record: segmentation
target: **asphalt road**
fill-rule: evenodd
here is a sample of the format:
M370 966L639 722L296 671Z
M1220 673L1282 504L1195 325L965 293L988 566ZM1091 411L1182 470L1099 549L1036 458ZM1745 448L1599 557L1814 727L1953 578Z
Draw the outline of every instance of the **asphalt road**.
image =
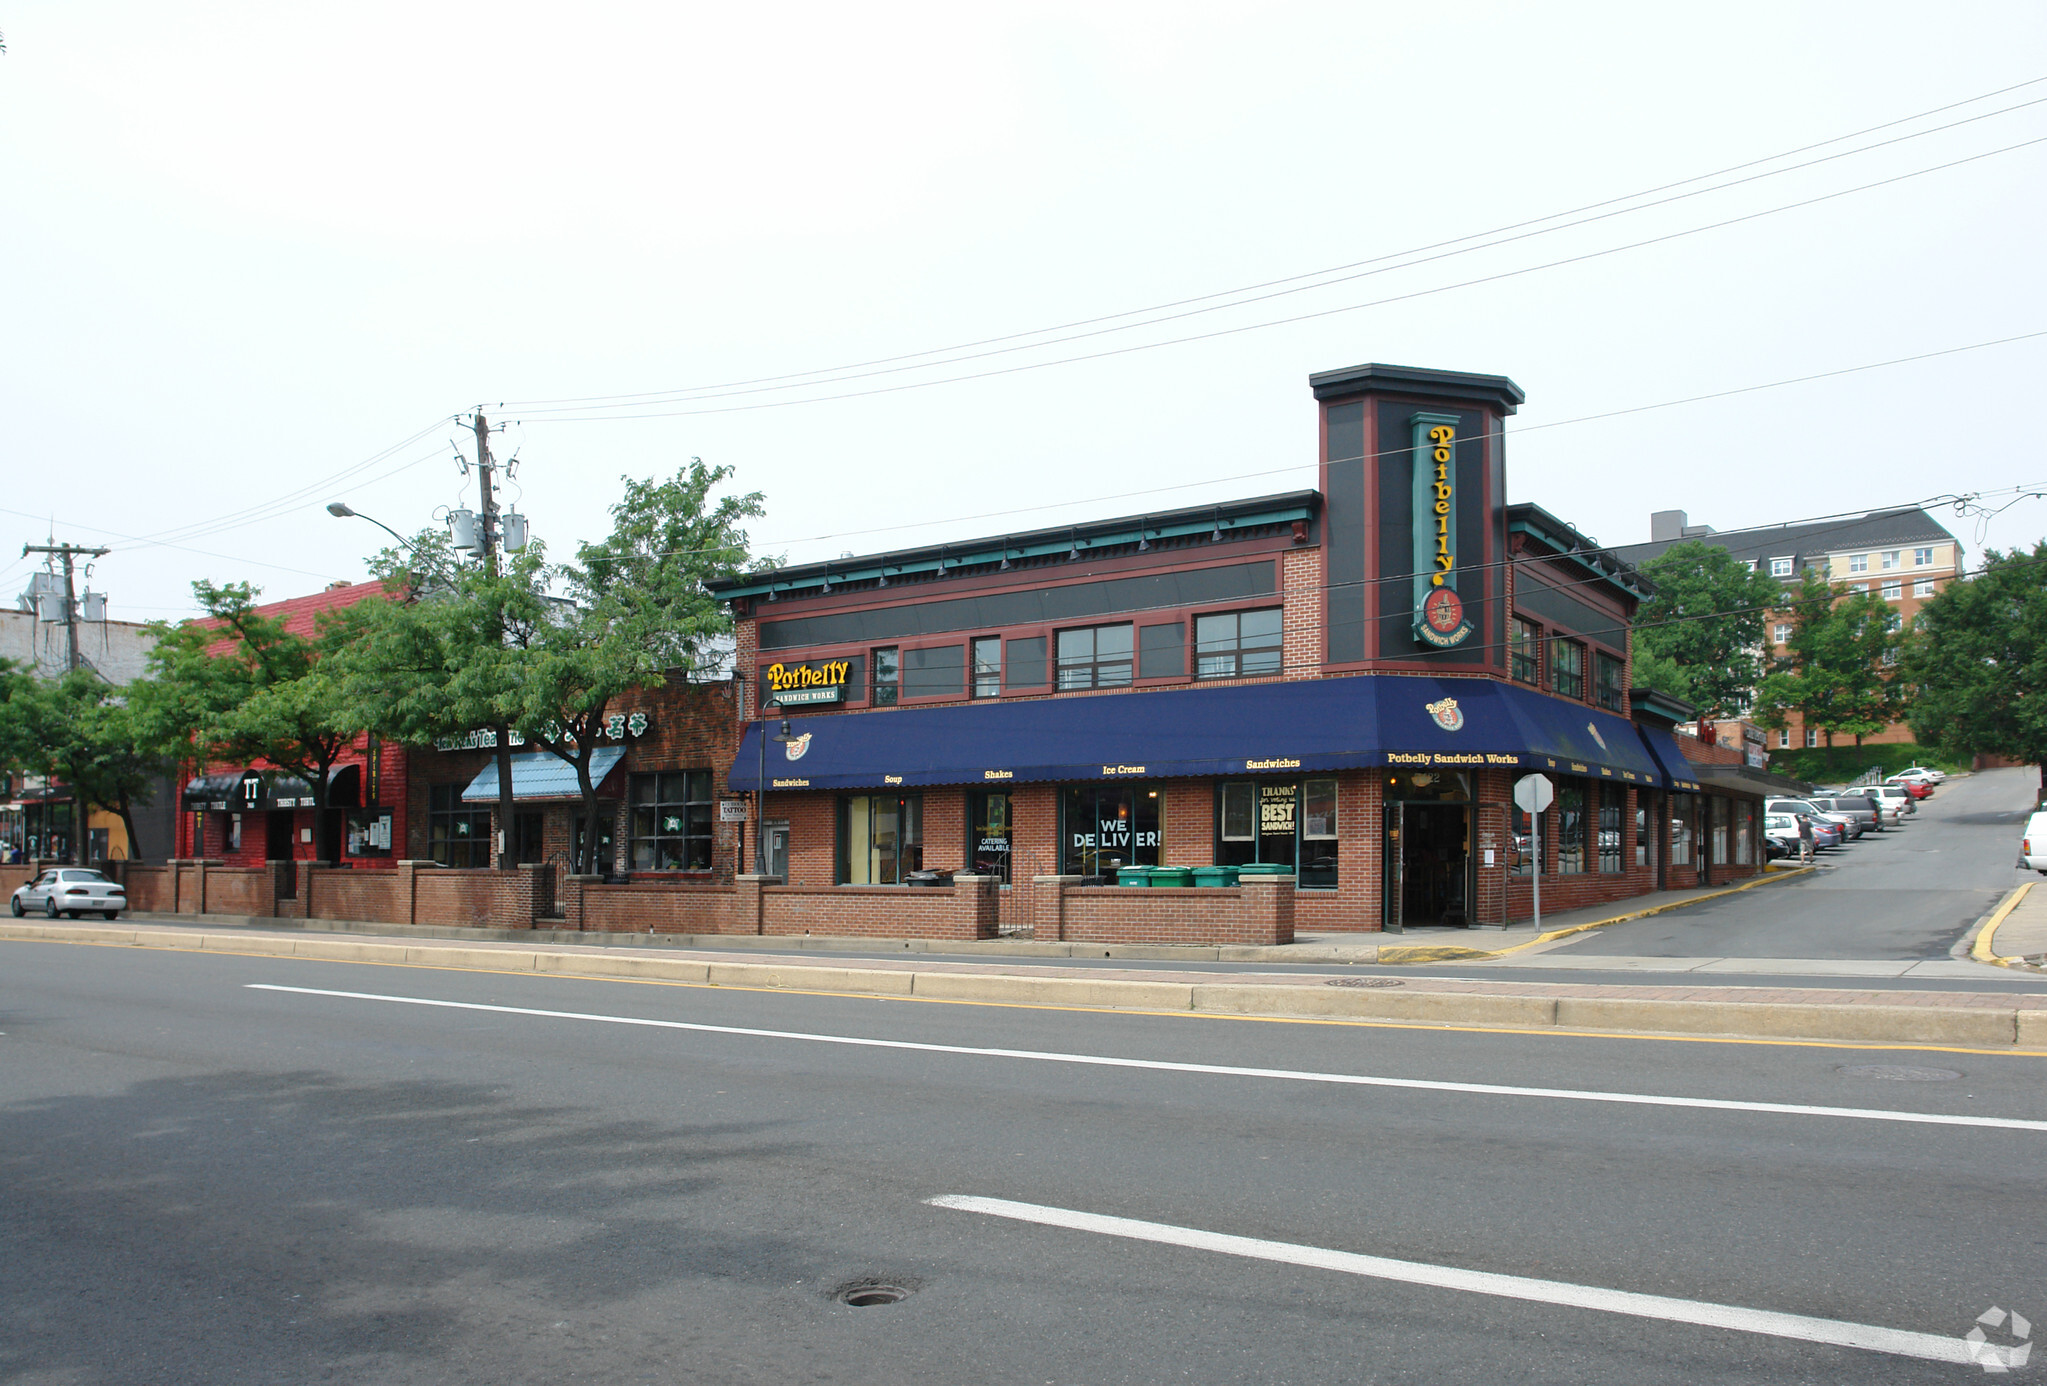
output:
M12 1383L441 1382L1933 1382L1975 1377L1977 1368L1910 1355L1947 1352L1993 1304L2046 1323L2047 1059L1953 1052L1563 1037L923 1003L7 941L0 954L0 1378ZM1908 1355L1808 1341L1829 1324L1907 1334ZM894 1306L851 1308L836 1293L875 1280L911 1291ZM1040 1225L1073 1214L1132 1219L1184 1232ZM932 1206L945 1196L1005 1200L1062 1214ZM1897 1064L1954 1075L1907 1082L1843 1070ZM1700 1326L1698 1304L1735 1307L1734 1327ZM1299 1077L1300 1072L1413 1082L1404 1087ZM1458 1091L1456 1083L1528 1086L1544 1092ZM1800 1337L1772 1314L1826 1321ZM826 1035L931 1047L827 1044ZM1291 1072L1188 1072L1190 1063Z
M1960 937L2012 887L2032 877L2015 869L2018 840L2038 782L2036 770L2025 768L1982 772L1948 781L1900 826L1823 853L1819 873L1589 933L1557 950L1595 963L1598 956L1860 959L1943 959Z

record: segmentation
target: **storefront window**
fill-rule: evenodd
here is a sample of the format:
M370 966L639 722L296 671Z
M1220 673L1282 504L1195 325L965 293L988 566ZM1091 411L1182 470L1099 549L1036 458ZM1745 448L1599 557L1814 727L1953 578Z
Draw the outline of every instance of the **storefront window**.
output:
M1002 793L977 793L969 794L969 832L968 855L973 874L995 876L1003 886L1011 883L1012 832L1010 795Z
M1646 791L1637 791L1635 804L1634 819L1635 838L1634 863L1637 867L1647 867L1653 865L1650 854L1651 833L1648 802L1650 797Z
M1066 786L1061 792L1061 874L1108 875L1119 865L1161 865L1165 792L1157 785Z
M1196 618L1196 677L1201 679L1246 677L1275 674L1281 670L1282 648L1282 609L1271 609L1200 616Z
M1574 699L1582 698L1584 694L1584 668L1585 646L1573 641L1556 639L1551 642L1552 688L1557 694Z
M1586 869L1587 804L1586 787L1582 780L1564 779L1556 786L1554 804L1557 827L1556 856L1556 870L1558 874L1582 874Z
M1619 874L1622 870L1622 830L1626 791L1622 785L1602 783L1600 787L1599 819L1597 843L1599 872L1603 874Z
M1218 821L1221 826L1214 859L1218 865L1276 864L1297 867L1297 840L1302 794L1301 781L1227 781L1218 785L1219 804Z
M1129 685L1132 679L1133 628L1130 623L1058 631L1056 638L1057 689L1066 690Z
M840 815L840 883L859 885L901 885L908 873L922 869L921 795L861 795L842 799Z
M617 868L614 834L617 815L615 802L600 802L597 820L596 853L594 862L585 862L585 850L589 835L588 816L579 812L574 816L572 830L572 853L576 871L590 870L600 875L612 875Z
M1511 874L1519 876L1532 876L1535 851L1534 827L1531 814L1516 805L1510 809L1512 848L1509 859Z
M1731 802L1723 797L1713 796L1709 798L1712 841L1712 865L1726 865L1730 859L1728 838Z
M1669 861L1671 866L1689 866L1693 864L1693 851L1697 828L1697 797L1692 795L1669 795L1671 814L1671 839L1669 851Z
M712 777L710 771L683 771L633 775L629 784L632 805L630 869L637 871L707 871L713 868L713 831Z
M1541 683L1541 665L1542 631L1538 623L1516 616L1510 638L1511 675L1516 680L1536 685Z
M1339 846L1338 831L1338 786L1335 777L1307 779L1303 786L1301 812L1301 836L1296 886L1301 889L1335 890L1338 885Z
M1736 865L1752 865L1754 860L1755 804L1743 799L1735 804L1734 841L1734 860Z
M1595 696L1599 706L1617 712L1622 710L1623 664L1621 660L1605 653L1597 653L1595 660L1596 673Z
M431 785L429 792L429 858L442 866L461 868L477 868L490 866L490 813L488 807L465 805L461 799L463 784Z
M514 813L513 858L515 864L539 863L545 860L544 834L545 814L538 811L522 811Z

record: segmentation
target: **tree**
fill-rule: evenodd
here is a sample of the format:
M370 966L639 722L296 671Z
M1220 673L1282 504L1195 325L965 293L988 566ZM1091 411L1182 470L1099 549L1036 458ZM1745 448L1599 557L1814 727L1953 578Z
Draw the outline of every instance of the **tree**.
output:
M344 691L356 716L389 736L418 742L476 727L501 725L575 770L586 823L598 821L595 755L609 737L612 705L623 693L673 674L696 678L714 666L718 642L730 632L730 616L704 586L705 579L737 573L750 565L744 521L764 513L760 493L711 499L731 470L696 461L666 481L627 481L623 497L611 508L614 532L600 543L580 545L575 563L549 566L538 543L503 563L496 575L456 562L440 536L424 535L405 552L386 550L374 563L394 597L359 605L358 638L342 662ZM574 870L596 874L599 833L587 831Z
M256 610L257 589L243 582L217 587L202 579L192 587L206 618L177 625L154 624L149 677L130 686L137 737L150 752L199 762L269 763L308 782L319 817L323 853L330 841L329 773L364 728L350 713L327 661L353 639L356 624L346 612L322 614L312 635L291 631L284 622Z
M1693 703L1708 717L1733 717L1747 712L1761 678L1764 625L1768 612L1782 598L1781 584L1718 547L1694 541L1678 544L1639 566L1656 590L1637 612L1634 637L1634 681Z
M1882 730L1897 718L1901 688L1895 677L1898 620L1892 607L1876 593L1850 591L1845 585L1832 583L1816 571L1808 570L1784 606L1793 627L1785 652L1759 687L1756 715L1763 726L1783 727L1790 712L1798 712L1806 727L1822 732L1830 749L1836 735L1852 735L1859 746L1863 737Z
M175 759L145 746L137 734L134 715L122 692L93 672L78 669L53 682L31 680L22 701L9 698L10 709L18 709L40 749L33 762L33 771L70 788L80 815L90 806L112 811L122 819L132 858L140 841L133 814L135 806L148 803L161 780L175 771Z
M1949 584L1920 610L1905 646L1902 670L1913 695L1907 718L1919 743L1950 755L1997 755L2041 766L2043 801L2047 801L2047 540L2028 553L1987 551L1982 571L1970 581Z

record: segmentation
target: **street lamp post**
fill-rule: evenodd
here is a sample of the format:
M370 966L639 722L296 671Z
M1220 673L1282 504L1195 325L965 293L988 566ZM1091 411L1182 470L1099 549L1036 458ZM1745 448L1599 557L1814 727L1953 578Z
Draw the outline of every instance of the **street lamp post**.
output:
M361 518L384 529L408 550L412 550L414 545L389 526L380 521L354 510L345 503L336 501L328 504L326 508L330 514L338 518Z

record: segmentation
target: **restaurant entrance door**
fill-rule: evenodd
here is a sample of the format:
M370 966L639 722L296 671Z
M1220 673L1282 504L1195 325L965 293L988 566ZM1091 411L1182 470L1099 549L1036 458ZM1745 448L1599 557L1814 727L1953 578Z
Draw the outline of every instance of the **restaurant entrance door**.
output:
M1404 803L1401 848L1401 915L1404 924L1437 924L1462 927L1469 925L1469 806L1464 804Z

